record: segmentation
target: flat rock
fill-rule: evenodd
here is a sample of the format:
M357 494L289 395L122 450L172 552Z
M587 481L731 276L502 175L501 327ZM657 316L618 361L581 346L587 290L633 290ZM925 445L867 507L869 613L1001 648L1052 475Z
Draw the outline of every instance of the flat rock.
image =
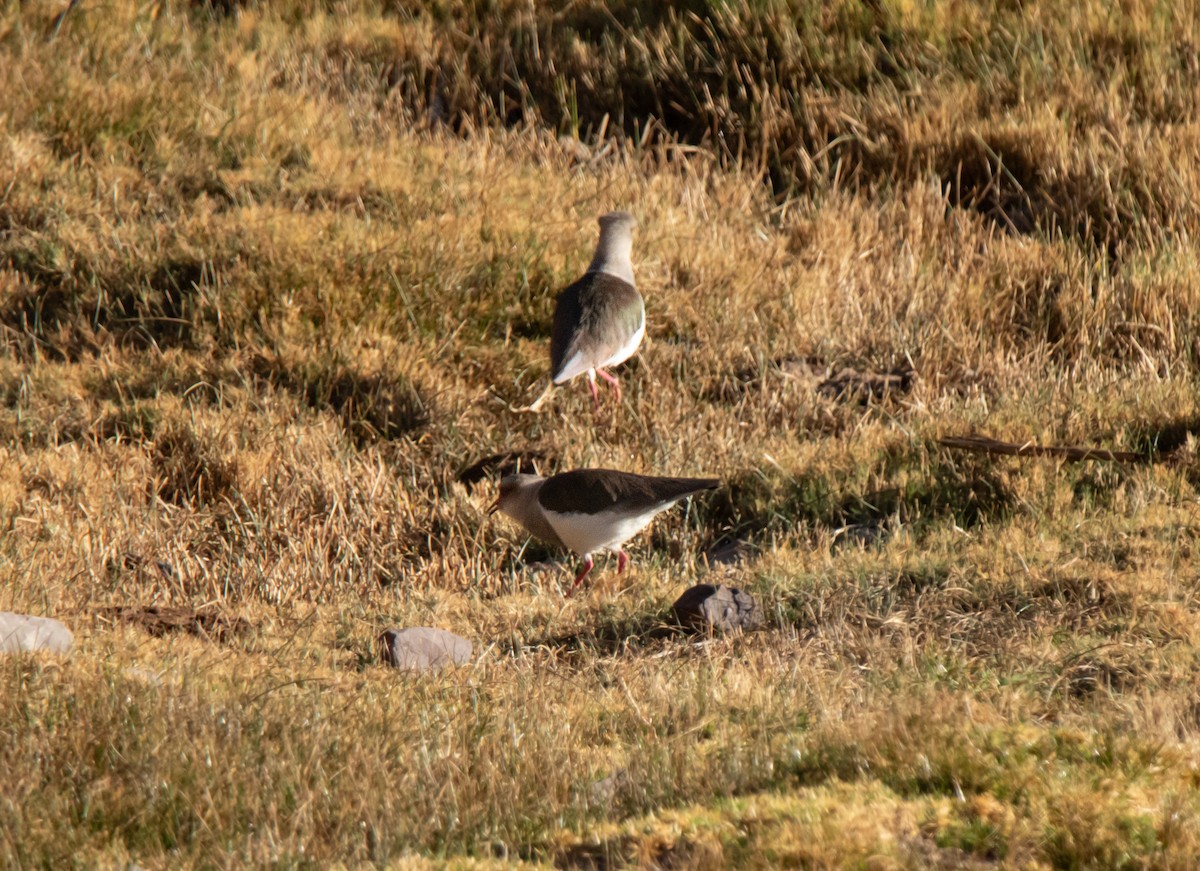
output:
M698 584L685 591L672 606L672 612L679 625L695 630L713 629L724 632L753 629L763 622L762 611L753 597L744 591L722 585Z
M459 665L469 661L473 653L473 646L470 641L448 631L430 627L415 627L399 629L388 629L379 636L379 644L384 662L402 671L423 671L440 669L452 665Z
M45 650L57 653L67 653L73 645L73 634L63 623L55 619L18 614L11 612L0 612L0 653L15 653L27 651Z

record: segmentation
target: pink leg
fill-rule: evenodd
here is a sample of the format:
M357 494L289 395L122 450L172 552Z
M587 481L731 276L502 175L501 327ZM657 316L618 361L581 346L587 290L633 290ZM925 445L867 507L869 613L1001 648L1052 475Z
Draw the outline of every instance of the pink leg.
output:
M622 392L618 379L610 373L602 369L596 369L597 373L610 385L615 392L617 402L621 402Z
M625 569L630 561L630 556L623 550L618 551L618 574L622 573Z
M572 586L565 596L571 597L575 591L594 566L594 559L589 553L585 557L583 567L577 575Z
M588 384L596 411L600 409L599 393L595 382L594 375L589 372L588 377Z

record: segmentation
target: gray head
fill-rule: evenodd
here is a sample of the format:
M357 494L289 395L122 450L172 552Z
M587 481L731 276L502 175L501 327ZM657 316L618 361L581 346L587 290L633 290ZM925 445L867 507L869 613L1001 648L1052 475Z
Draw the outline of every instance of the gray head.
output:
M511 474L500 480L498 497L488 511L489 515L499 510L522 525L529 533L546 542L558 546L564 546L538 504L538 494L546 479L538 475L530 474Z
M506 514L519 520L525 511L537 489L545 479L539 475L523 473L509 474L500 480L498 497L488 510L489 515L494 514L498 509Z
M612 211L600 216L598 222L601 228L602 235L612 229L631 233L637 222L632 214L626 211Z
M609 273L634 284L631 260L633 230L636 225L636 220L630 213L623 211L614 211L602 215L598 220L600 228L600 236L594 257L588 271Z

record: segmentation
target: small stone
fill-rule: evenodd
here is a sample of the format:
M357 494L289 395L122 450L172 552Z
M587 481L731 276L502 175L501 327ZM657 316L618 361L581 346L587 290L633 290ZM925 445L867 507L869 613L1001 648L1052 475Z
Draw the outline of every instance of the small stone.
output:
M73 634L63 623L55 619L31 616L7 612L0 612L0 653L14 653L28 651L46 650L57 653L67 653L73 645Z
M687 589L672 606L674 617L681 626L695 630L704 630L710 628L720 631L748 630L759 626L763 620L762 612L754 598L749 593L722 585L700 584Z
M414 627L402 629L389 629L382 633L378 640L384 662L402 671L427 671L465 663L472 659L473 647L470 641L447 631L429 627Z

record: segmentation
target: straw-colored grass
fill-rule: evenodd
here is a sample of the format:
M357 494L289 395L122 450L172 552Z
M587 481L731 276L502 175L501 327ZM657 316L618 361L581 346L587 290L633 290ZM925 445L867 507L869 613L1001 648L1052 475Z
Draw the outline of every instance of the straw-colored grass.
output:
M1200 431L1200 128L1196 127L1198 21L1186 3L830 3L544 4L92 3L6 5L0 25L0 608L58 617L77 632L73 655L0 660L0 865L19 867L407 866L728 867L1193 867L1200 858L1200 628L1196 436ZM563 599L573 563L483 514L495 484L463 485L458 470L507 449L543 450L548 471L596 464L652 473L720 475L723 488L665 516L634 544L631 574L603 560L581 596ZM636 214L635 273L648 305L648 341L621 373L627 398L595 415L581 385L558 391L540 414L518 413L545 385L553 295L588 263L600 213L616 207ZM767 628L742 638L688 639L655 632L675 596L698 580L749 589L765 607ZM473 666L409 677L380 665L374 639L386 626L439 625L475 642ZM1139 452L1166 462L1120 465L956 454L936 439L966 433ZM227 620L228 632L152 634L114 606L202 608ZM840 370L906 374L883 396L832 388ZM730 565L711 558L735 543L744 558Z

